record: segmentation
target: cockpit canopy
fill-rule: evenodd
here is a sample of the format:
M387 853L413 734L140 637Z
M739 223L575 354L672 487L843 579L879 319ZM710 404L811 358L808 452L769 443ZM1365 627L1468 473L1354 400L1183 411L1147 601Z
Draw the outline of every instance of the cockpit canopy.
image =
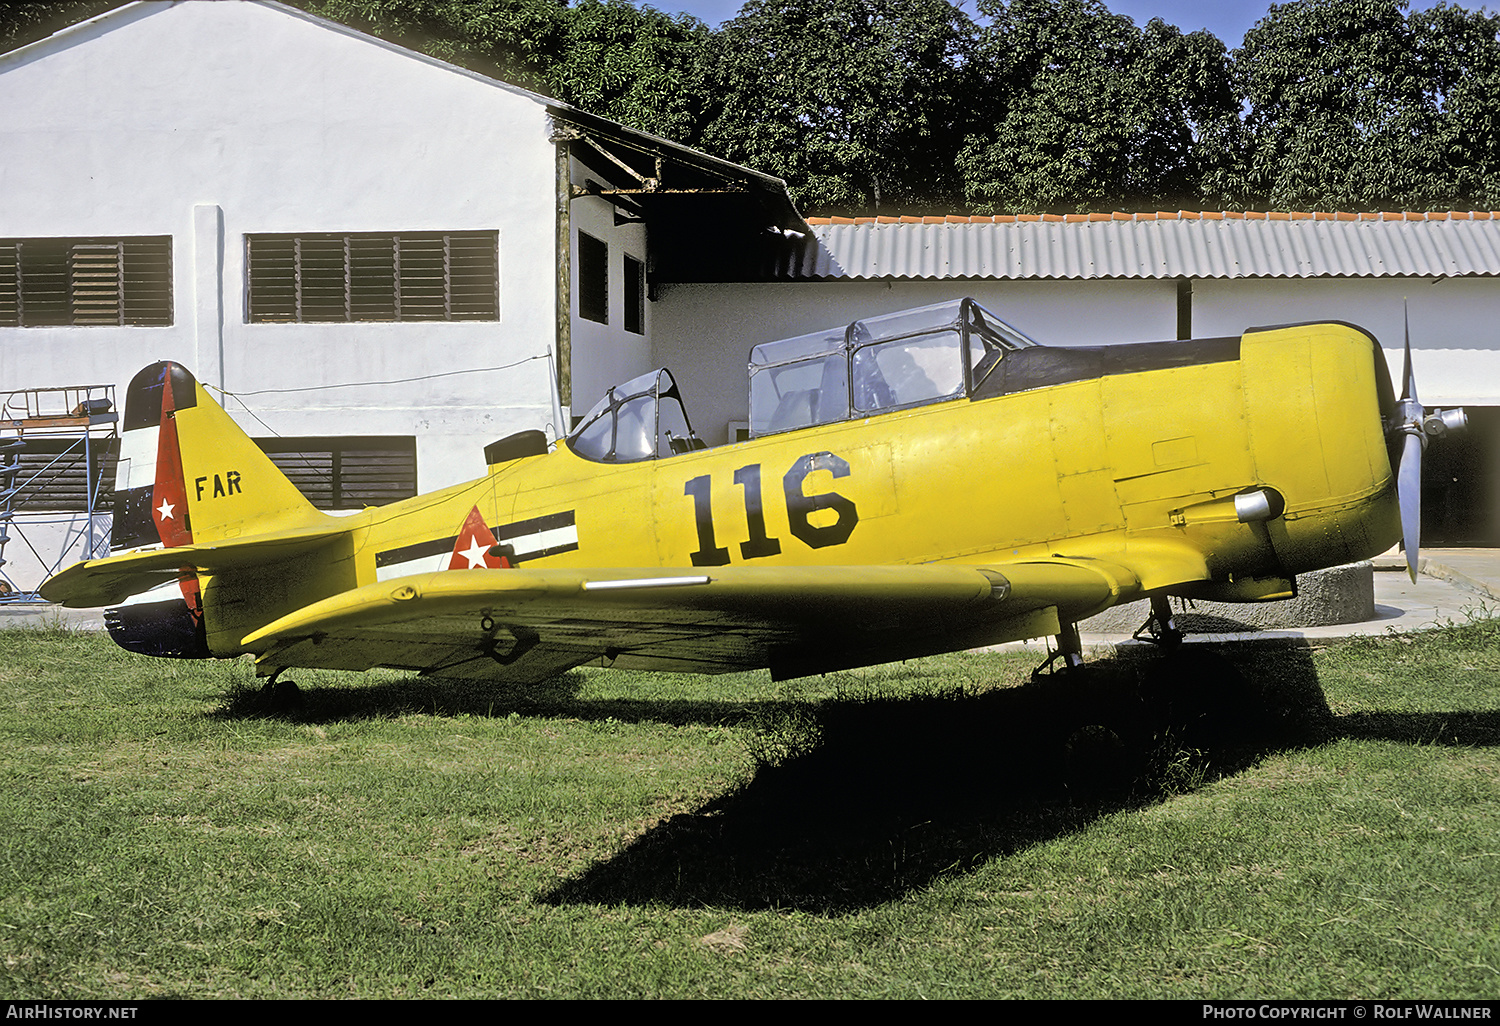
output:
M567 437L567 443L577 455L596 462L621 463L653 459L706 447L692 432L674 378L667 369L659 369L612 387Z
M754 437L947 400L971 393L1007 353L1037 344L968 298L856 321L848 325L755 346L750 353L750 435Z

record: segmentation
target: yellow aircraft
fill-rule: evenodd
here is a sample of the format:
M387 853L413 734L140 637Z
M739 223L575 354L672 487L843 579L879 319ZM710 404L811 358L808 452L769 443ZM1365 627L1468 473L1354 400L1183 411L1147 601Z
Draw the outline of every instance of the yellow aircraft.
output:
M42 596L68 606L105 606L113 638L130 650L179 658L254 655L261 676L299 667L407 669L429 674L531 683L580 664L710 672L766 667L785 678L1027 638L1052 637L1066 665L1081 661L1076 622L1121 602L1151 598L1150 635L1177 641L1168 596L1256 602L1293 596L1297 574L1373 556L1405 536L1414 575L1420 456L1427 436L1463 425L1463 411L1427 411L1417 402L1408 353L1403 400L1395 400L1381 348L1365 331L1338 322L1252 329L1238 337L1086 348L1040 346L967 298L756 346L750 355L750 440L709 449L693 435L672 377L663 369L614 388L560 444L528 431L489 445L485 478L341 518L317 512L181 365L159 362L138 373L128 390L112 557L76 563L44 583Z

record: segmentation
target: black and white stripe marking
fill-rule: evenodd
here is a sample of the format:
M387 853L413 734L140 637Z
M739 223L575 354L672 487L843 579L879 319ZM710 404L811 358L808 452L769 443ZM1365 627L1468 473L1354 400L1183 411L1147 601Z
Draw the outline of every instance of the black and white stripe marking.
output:
M513 566L524 561L576 550L579 546L574 511L569 510L496 527L493 532L499 544L509 546L515 553L509 557ZM458 536L454 535L379 552L376 556L377 580L383 581L406 575L445 570Z

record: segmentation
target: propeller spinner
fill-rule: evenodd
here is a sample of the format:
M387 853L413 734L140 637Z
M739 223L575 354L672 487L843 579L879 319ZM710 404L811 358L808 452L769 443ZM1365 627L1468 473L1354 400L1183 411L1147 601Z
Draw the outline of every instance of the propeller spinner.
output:
M1419 400L1411 359L1409 319L1404 308L1405 331L1402 396L1396 405L1396 419L1388 431L1404 435L1397 477L1397 489L1404 548L1410 579L1416 582L1420 542L1421 504L1421 473L1422 455L1429 439L1467 427L1467 417L1463 409L1425 411Z

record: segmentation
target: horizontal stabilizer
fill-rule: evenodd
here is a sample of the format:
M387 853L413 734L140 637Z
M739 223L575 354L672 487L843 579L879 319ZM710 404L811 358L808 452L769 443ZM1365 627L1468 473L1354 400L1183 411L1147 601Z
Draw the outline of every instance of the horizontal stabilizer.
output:
M247 538L137 551L118 556L76 563L46 580L38 591L45 600L73 608L91 608L118 604L127 598L173 580L186 568L209 574L273 563L314 550L347 533L348 525L336 522L331 526L285 530Z

